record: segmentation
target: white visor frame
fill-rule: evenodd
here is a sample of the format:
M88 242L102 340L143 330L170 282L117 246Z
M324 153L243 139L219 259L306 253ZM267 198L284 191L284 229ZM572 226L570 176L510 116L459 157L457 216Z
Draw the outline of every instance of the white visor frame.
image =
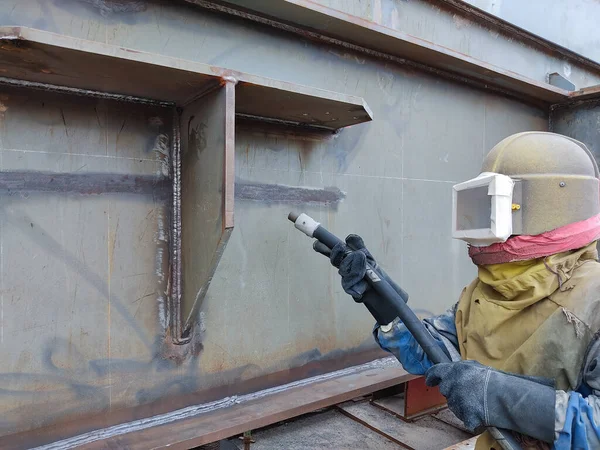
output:
M453 186L453 197L452 238L465 241L474 246L481 247L506 241L512 234L513 228L512 205L513 193L515 182L509 176L485 171L475 178Z

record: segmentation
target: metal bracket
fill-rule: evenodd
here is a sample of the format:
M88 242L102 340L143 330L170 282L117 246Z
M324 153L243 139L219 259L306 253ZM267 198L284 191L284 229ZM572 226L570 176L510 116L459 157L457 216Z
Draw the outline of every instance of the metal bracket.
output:
M556 72L547 74L547 80L550 85L569 91L575 91L576 87L573 83L561 75Z
M404 419L409 420L442 409L446 406L446 399L439 391L438 387L430 387L426 385L424 376L407 381L405 384Z

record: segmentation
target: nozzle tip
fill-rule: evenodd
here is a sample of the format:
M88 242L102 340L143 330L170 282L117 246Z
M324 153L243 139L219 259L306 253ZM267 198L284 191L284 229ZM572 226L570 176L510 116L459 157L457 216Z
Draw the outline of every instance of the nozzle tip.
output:
M289 220L294 223L295 223L298 218L300 214L296 212L290 212L288 216L288 220Z

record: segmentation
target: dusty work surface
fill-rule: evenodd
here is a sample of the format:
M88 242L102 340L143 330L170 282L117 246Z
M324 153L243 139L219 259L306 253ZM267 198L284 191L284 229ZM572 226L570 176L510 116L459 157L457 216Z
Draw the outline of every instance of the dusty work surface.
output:
M440 450L457 444L470 438L469 434L431 416L426 416L411 422L406 422L393 415L374 406L367 401L360 402L348 402L322 412L304 416L295 420L252 432L252 438L255 442L250 446L251 450L263 450L286 449L294 450L325 449L330 450L353 449L419 449ZM238 439L232 439L228 442L234 444L239 450L243 449L243 442Z
M444 422L454 427L464 431L469 432L468 431L460 419L459 419L448 409L444 409L439 412L431 415L439 420Z
M378 430L399 444L417 449L434 450L444 448L469 438L469 434L431 416L425 416L410 422L405 422L394 415L367 402L358 403L348 402L338 406L347 416L367 426Z
M362 425L334 410L329 410L324 412L304 417L297 420L253 433L252 437L256 442L251 445L251 450L263 450L286 449L290 450L335 449L345 449L396 450L402 447L372 430ZM239 440L236 444L240 450L243 449L243 443Z
M399 394L388 397L380 398L372 401L375 405L389 412L400 416L404 416L404 394Z
M445 449L443 450L474 450L475 448L477 437L472 437L472 438L452 446Z

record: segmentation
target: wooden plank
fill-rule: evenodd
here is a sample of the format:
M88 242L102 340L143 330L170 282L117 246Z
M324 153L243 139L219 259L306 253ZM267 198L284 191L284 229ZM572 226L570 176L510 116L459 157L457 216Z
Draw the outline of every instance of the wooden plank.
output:
M399 58L408 60L464 77L464 80L473 80L532 99L540 100L549 104L556 103L568 98L569 92L546 83L535 80L434 43L344 12L319 4L310 0L284 0L275 2L270 0L227 0L227 3L264 16L270 19L274 18L284 23L291 23L303 28L295 32L309 36L314 32L335 39ZM205 0L186 0L208 8ZM250 16L246 11L241 15Z
M220 409L137 431L109 436L90 442L81 439L81 448L92 449L105 449L126 448L132 450L144 450L152 448L187 449L230 437L251 430L261 428L297 416L339 403L410 380L415 377L400 368L373 368L356 373L298 387L234 406Z
M0 75L6 83L15 80L137 97L170 102L183 106L225 80L238 82L238 99L236 103L236 111L241 114L274 120L321 127L333 130L372 120L372 113L362 98L270 79L200 63L62 35L24 27L6 27L0 27Z
M348 403L338 406L342 411L362 424L378 430L395 442L410 448L422 450L437 450L446 446L455 444L469 437L467 433L431 417L425 417L409 422L403 421L398 418L367 402L361 403Z

